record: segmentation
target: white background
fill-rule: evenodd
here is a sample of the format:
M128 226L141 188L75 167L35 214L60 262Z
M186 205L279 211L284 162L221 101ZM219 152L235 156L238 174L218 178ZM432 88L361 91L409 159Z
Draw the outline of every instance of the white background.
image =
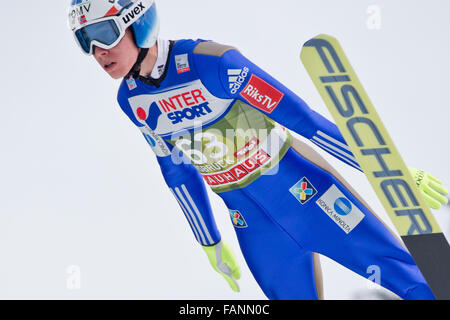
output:
M69 1L43 0L39 1L9 1L2 4L3 16L1 20L0 139L0 299L266 299L243 260L225 205L211 192L211 199L217 222L223 237L233 248L242 269L241 292L236 295L211 267L204 253L196 242L178 205L164 183L154 155L139 132L121 111L116 101L117 81L111 80L92 59L84 56L76 45L66 22L66 12ZM161 36L169 39L202 38L236 46L248 57L299 95L321 114L330 117L299 59L302 43L320 33L328 33L338 38L406 162L435 174L449 187L450 169L448 165L450 108L448 101L450 65L449 20L450 3L446 0L406 1L322 0L318 1L214 0L159 0L158 5L161 21ZM326 299L378 298L368 287L367 280L322 257ZM391 225L364 177L330 157L326 156L382 216ZM380 29L370 29L367 24L372 14L367 11L372 4L381 10ZM435 215L448 236L450 209L435 211Z

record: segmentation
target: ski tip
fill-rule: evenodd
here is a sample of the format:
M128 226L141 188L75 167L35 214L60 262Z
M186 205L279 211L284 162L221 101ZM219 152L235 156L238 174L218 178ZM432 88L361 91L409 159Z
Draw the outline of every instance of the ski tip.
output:
M339 44L338 40L334 37L330 35L323 33L322 33L310 39L303 44L300 55L301 59L306 49L306 48L318 46L318 43L324 44L324 42L334 47L339 46Z
M310 58L309 53L309 49L314 47L323 45L328 46L332 44L337 42L337 39L329 35L322 33L306 41L301 48L300 53L300 58L303 63L305 63Z
M334 37L330 35L323 33L312 38L305 42L303 46L307 46L312 42L318 40L326 40L332 42L337 41L338 40Z

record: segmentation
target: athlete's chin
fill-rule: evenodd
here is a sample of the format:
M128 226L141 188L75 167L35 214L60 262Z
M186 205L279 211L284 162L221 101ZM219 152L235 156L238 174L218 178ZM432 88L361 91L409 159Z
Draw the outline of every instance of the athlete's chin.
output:
M116 79L120 79L126 76L131 68L127 68L121 64L119 63L114 62L107 66L104 66L103 68L104 70L111 78Z
M121 75L123 74L117 75L111 75L110 73L110 77L117 80L117 79L121 79L121 78L125 77L126 74Z
M111 78L116 79L120 79L126 76L128 72L126 71L115 70L111 71L106 71Z

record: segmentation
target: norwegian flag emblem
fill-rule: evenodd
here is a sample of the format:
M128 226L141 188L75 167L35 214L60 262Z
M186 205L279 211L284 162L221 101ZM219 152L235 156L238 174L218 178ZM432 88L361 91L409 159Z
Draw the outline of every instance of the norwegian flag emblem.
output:
M79 20L81 25L82 24L83 24L87 22L87 20L85 16L86 15L81 15L83 16L80 16Z

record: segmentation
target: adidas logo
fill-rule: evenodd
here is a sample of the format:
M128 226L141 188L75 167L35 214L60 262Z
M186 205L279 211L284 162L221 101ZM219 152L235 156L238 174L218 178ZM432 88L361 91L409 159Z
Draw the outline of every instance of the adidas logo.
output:
M228 75L229 87L231 94L236 94L241 87L242 85L245 81L247 77L249 72L249 68L245 67L242 69L228 69Z

